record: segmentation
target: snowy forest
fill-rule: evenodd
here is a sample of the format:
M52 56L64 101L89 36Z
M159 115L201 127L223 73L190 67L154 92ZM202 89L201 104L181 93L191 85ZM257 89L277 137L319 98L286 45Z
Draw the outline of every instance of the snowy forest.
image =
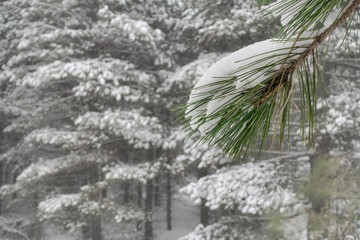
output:
M360 240L360 135L360 0L283 0L273 1L233 0L1 0L0 5L0 137L0 240L318 240ZM258 54L265 45L290 22L285 16L272 9L273 3L293 2L283 9L291 18L302 4L334 3L320 29L331 28L348 8L355 12L335 28L318 48L312 63L316 61L318 69L307 70L317 81L312 107L307 109L301 92L314 90L315 85L304 90L304 85L294 83L289 90L293 96L284 135L269 125L267 141L251 137L255 150L240 156L201 139L207 129L197 127L189 134L183 120L189 113L183 106L192 101L191 95L198 90L194 87L214 63L240 49L249 49L249 54ZM237 58L228 65L222 65L223 74L231 72ZM256 80L253 86L235 86L247 90L262 84ZM198 118L190 112L191 128ZM314 136L303 130L305 125L314 130ZM218 105L225 101L211 99ZM315 122L305 120L315 115Z

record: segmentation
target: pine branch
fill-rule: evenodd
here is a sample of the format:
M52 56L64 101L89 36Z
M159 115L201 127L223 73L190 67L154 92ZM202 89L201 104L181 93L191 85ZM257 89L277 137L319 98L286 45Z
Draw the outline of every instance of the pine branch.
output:
M316 84L319 73L316 56L316 49L341 25L355 14L360 4L360 0L349 1L332 23L327 22L338 12L332 12L341 1L323 2L319 0L308 0L298 12L297 1L287 1L277 6L277 10L285 11L290 9L293 16L289 22L284 26L283 31L278 38L259 42L234 52L213 65L202 77L192 91L185 114L189 136L199 131L203 134L201 140L220 147L230 156L243 158L249 153L256 151L261 152L265 145L266 140L273 128L273 121L279 124L279 142L281 147L287 129L289 135L289 124L294 85L294 80L298 81L301 94L300 123L303 139L307 138L309 147L314 144L316 124L315 118L316 114L317 90ZM324 26L321 30L311 30L320 23Z
M284 80L286 81L289 77L289 76L293 75L295 71L305 63L309 56L313 55L315 50L340 26L346 22L357 10L360 4L360 0L354 0L352 3L342 15L333 22L335 23L332 24L320 34L314 38L314 40L300 56L294 61L290 64L281 68L275 75L269 87L263 96L256 105L260 104L270 97L272 95L276 93L283 88L284 84ZM298 36L299 36L303 33L301 32Z

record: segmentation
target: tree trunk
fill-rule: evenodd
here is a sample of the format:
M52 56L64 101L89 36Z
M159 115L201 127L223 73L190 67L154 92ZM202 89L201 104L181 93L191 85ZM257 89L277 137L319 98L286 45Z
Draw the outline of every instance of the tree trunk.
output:
M206 199L201 199L200 210L200 223L205 226L209 225L210 218L209 214L209 210L207 206L206 205ZM197 171L198 177L198 179L207 175L208 173L208 172L207 168L198 168L198 173Z
M319 166L317 165L320 160L326 156L327 156L330 151L331 145L330 138L329 134L323 134L321 138L318 142L318 146L316 148L316 154L310 156L310 182L313 181L314 177L314 170ZM314 195L310 194L309 200L310 200L312 208L313 211L317 213L321 213L324 209L326 205L326 199L320 199ZM316 180L316 175L315 178Z
M96 215L91 217L91 225L90 223L91 231L91 239L94 240L100 240L104 239L102 237L101 217L100 215Z
M160 186L160 178L158 175L155 179L154 192L154 202L155 206L159 206L161 205L161 201L160 197L161 199Z
M137 187L137 206L139 210L141 210L143 205L142 200L143 202L143 195L142 184L139 183ZM137 221L136 227L137 231L141 231L141 230L143 226L143 221L139 221L141 220Z
M86 225L82 227L82 239L85 240L102 240L102 231L101 216L99 215L92 215L87 218ZM88 174L87 181L82 185L89 184L93 184L99 181L100 176L101 176L99 168L101 166L95 165L88 170ZM97 197L99 198L101 197L101 193L99 193Z
M166 178L167 178L166 189L167 198L166 211L167 229L168 230L172 230L172 184L172 178L170 170L168 170Z
M82 240L89 240L91 239L90 228L90 224L88 223L82 226Z
M153 238L152 214L153 206L153 202L154 196L153 198L154 192L154 187L153 180L148 180L146 184L146 191L145 210L145 215L146 217L144 227L144 240L152 240Z
M101 215L99 214L97 215L95 215L91 216L90 222L91 224L91 236L92 240L101 240L103 239L102 234L102 230ZM92 168L93 172L91 176L90 174L91 184L93 184L99 181L100 180L101 172L101 166L97 165L95 165L93 169ZM101 197L101 193L98 193L98 194L97 198L100 199Z
M327 205L328 200L329 200L328 196L321 194L321 190L320 192L315 190L316 191L312 190L311 189L309 198L311 205L312 210L316 213L323 213ZM319 187L317 183L320 174L318 168L319 168L318 163L320 161L329 161L327 160L322 159L322 158L327 155L317 155L310 157L310 186L308 187L312 188L319 189ZM313 170L318 169L315 171Z
M2 162L0 162L0 187L3 185L4 181L4 173L3 175L4 171L4 163ZM3 206L2 201L3 201L1 197L0 199L0 217L2 214L2 204Z
M123 198L124 204L128 204L130 201L130 184L129 182L125 182L124 184L123 182L123 191L124 193Z
M32 234L34 238L35 239L39 240L42 239L42 225L37 216L35 214L34 219L35 220L34 223L33 234ZM35 190L34 197L34 209L37 209L39 202L39 196L37 192Z
M205 199L201 199L200 210L200 223L204 226L210 225L209 224L209 210L207 206L206 205L206 201Z
M16 183L16 179L19 174L20 174L20 170L17 168L15 169L13 169L13 171L12 178L13 178L12 182L15 183ZM17 194L15 191L12 195L12 200L15 200L17 198ZM14 167L14 166L15 165L11 166ZM37 209L37 206L36 207Z
M143 193L142 192L142 185L140 184L138 184L137 191L138 198L137 199L137 205L140 210L142 207L142 199L143 201L142 197Z

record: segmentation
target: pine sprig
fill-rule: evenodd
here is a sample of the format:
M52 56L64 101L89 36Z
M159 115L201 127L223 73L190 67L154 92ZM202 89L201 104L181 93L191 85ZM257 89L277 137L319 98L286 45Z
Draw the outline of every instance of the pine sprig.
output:
M260 151L265 147L270 131L278 132L280 144L284 141L286 133L289 129L289 123L295 82L299 85L301 96L301 104L300 119L303 139L308 141L309 146L313 145L316 126L316 121L317 81L319 74L316 55L316 50L338 27L346 22L357 10L360 4L360 0L347 1L333 0L307 0L298 6L299 1L289 0L278 2L272 9L281 13L291 9L296 12L273 41L278 48L237 61L240 67L228 73L215 79L209 84L195 87L188 104L185 116L189 136L198 131L202 132L202 140L211 144L220 146L229 156L242 158L249 153ZM326 22L335 7L341 8L331 25L326 26ZM219 105L214 110L212 105ZM275 122L279 123L278 127L274 126ZM318 29L317 25L323 26Z

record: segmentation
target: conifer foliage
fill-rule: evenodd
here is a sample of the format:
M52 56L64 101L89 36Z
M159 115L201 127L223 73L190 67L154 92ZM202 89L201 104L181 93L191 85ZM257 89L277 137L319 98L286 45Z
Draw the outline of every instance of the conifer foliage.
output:
M262 162L249 161L243 164L237 160L244 154L258 148L251 144L265 138L273 128L270 122L277 113L280 117L274 121L281 122L280 137L285 135L284 127L288 119L294 82L298 80L302 90L304 107L302 118L312 131L315 126L313 119L306 122L307 110L313 118L316 110L315 79L319 74L315 65L317 59L311 56L327 36L348 19L360 1L320 0L297 1L287 0L275 2L268 15L263 12L270 6L263 6L252 0L183 1L161 0L7 0L0 2L0 95L1 138L0 159L1 229L9 239L51 239L54 226L69 239L132 239L153 240L162 237L157 227L165 221L160 218L166 205L167 230L178 227L172 219L174 194L186 195L200 206L200 224L191 232L182 232L182 239L269 239L269 216L279 212L290 218L298 214L303 206L302 201L294 192L297 180L305 176L308 169L308 159L304 153L293 153L290 158L275 158ZM192 138L187 140L187 136L178 124L172 110L187 100L183 95L192 90L185 115ZM278 35L271 40L272 33L279 29ZM8 217L12 213L21 215Z
M307 136L309 144L313 144L315 129L315 119L317 95L316 81L319 75L316 50L336 29L346 22L350 22L357 13L359 1L319 1L315 0L305 1L276 1L271 8L272 12L280 16L282 27L275 37L243 48L223 58L210 67L197 83L191 93L185 114L189 127L190 135L198 131L202 133L204 141L221 147L230 156L240 157L259 148L257 144L261 138L260 151L272 127L272 121L276 120L279 124L278 128L280 143L282 142L288 124L292 104L291 100L295 84L299 85L301 94L301 122L303 134Z
M40 239L48 223L77 234L81 233L83 239L101 239L108 234L108 222L118 223L122 230L119 238L134 238L152 239L154 235L152 227L155 190L165 176L164 171L170 174L181 174L190 164L169 158L182 151L183 134L171 125L174 120L171 113L171 108L182 101L179 97L192 86L193 78L175 79L172 75L182 71L181 67L197 59L200 53L211 51L216 53L205 56L204 62L217 57L219 52L230 51L241 45L263 38L266 20L255 18L252 1L227 2L220 1L209 4L205 1L135 1L87 0L67 1L8 0L1 3L1 78L2 96L0 105L4 138L1 161L10 174L1 188L1 195L6 203L23 202L30 198L36 207L36 212L30 220L34 224L31 238ZM208 154L207 161L214 156ZM220 46L221 41L228 43Z
M151 229L152 206L144 208L114 194L113 186L128 185L133 188L139 185L140 191L152 183L162 167L161 160L163 139L167 134L164 129L170 121L164 112L169 113L170 109L157 91L165 78L157 71L171 67L175 62L166 51L165 32L152 26L155 20L149 21L153 7L150 3L140 4L130 1L34 1L10 0L1 3L2 18L2 64L1 81L4 93L1 102L1 112L8 123L3 129L5 134L14 138L2 156L2 161L17 169L15 182L1 188L2 197L16 194L19 199L33 198L38 207L36 219L47 223L54 222L58 227L75 232L81 228L83 239L102 239L106 233L101 225L103 216L120 225L124 222ZM181 4L169 2L168 15L175 13ZM141 193L137 196L139 204L150 195ZM128 231L137 237L144 234L140 231ZM32 237L40 239L41 229ZM122 190L126 196L130 194L129 190ZM155 2L160 8L163 3Z

